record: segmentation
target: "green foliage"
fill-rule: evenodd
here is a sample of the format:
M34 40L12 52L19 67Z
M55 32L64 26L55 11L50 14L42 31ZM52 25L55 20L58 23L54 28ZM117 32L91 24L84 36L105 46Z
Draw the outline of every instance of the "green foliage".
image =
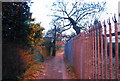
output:
M24 76L28 76L29 74L29 73L33 76L36 71L33 72L32 68L33 69L40 70L41 68L40 64L36 64L34 63L39 63L39 59L32 59L36 53L34 52L37 50L39 50L41 54L39 55L41 55L43 51L41 45L44 40L43 39L42 30L43 32L44 28L40 26L40 23L35 24L30 22L34 20L35 19L31 19L30 7L29 7L27 2L3 2L2 7L2 27L3 25L2 32L2 38L3 42L2 47L3 48L2 53L3 57L2 61L3 65L3 71L2 75L3 80L8 79L17 79L21 77L22 75ZM33 46L33 48L28 47L28 45ZM40 58L42 56L39 56L39 57ZM30 75L28 78L31 77ZM36 74L39 75L41 74ZM39 73L41 73L40 71ZM35 78L34 76L33 78ZM42 61L43 63L43 60Z
M45 37L44 40L43 45L44 43L44 45L47 49L50 54L51 52L51 50L53 46L53 42L50 40L53 39L49 37Z
M30 12L30 7L29 7L27 2L3 2L2 5L2 50L3 48L2 53L2 60L3 66L2 64L3 68L3 74L2 72L3 77L1 78L6 79L16 79L18 75L19 76L24 72L23 63L24 63L22 59L21 58L21 53L19 53L19 49L24 47L23 46L23 45L25 46L28 40L27 37L30 32L30 29L28 23L29 22L32 20L31 17L32 14Z
M17 76L19 76L24 72L24 68L22 68L22 67L24 63L20 56L20 54L18 50L19 45L11 44L3 44L2 47L3 51L2 49L2 77L3 81L8 81L9 78L9 80L12 79L17 79ZM6 79L8 80L5 80Z
M28 22L32 20L31 17L32 14L30 12L30 7L29 7L27 2L3 2L2 5L2 32L3 42L6 43L10 42L10 43L12 42L17 43L15 42L20 43L26 43L27 41L27 39L26 38L29 33L30 29L29 30Z
M44 28L40 26L40 23L35 23L37 24L31 23L30 25L29 23L30 33L27 37L29 42L27 43L31 46L35 46L40 45L42 44L44 40L43 39L43 35L42 30L43 32Z

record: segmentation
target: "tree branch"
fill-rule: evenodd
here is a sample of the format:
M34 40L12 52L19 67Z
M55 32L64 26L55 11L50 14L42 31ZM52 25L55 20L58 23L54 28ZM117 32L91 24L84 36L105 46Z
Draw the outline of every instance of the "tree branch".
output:
M85 16L89 14L95 13L95 11L89 12L89 11L85 11L85 12L88 12L83 15L82 14L77 18L77 20L76 20L77 22L80 21ZM92 9L95 10L95 9ZM90 11L91 11L91 10Z
M62 27L66 27L71 25L71 23L68 24Z
M75 20L78 21L81 16L85 13L95 10L97 9L90 9L83 12L84 13L79 14L78 18ZM86 13L86 15L87 15L87 14Z
M74 9L76 4L78 3L76 2L73 7L71 11L70 11L68 15L70 15Z
M63 32L71 28L71 24L70 27L61 31L62 32Z

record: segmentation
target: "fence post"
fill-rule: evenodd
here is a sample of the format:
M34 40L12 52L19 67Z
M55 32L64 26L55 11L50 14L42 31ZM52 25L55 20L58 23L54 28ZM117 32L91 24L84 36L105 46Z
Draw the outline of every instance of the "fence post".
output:
M119 66L118 59L118 30L116 17L114 15L113 22L114 20L115 33L115 49L116 61L116 79L118 79L118 75L119 73L118 72L119 68L118 64Z
M91 33L89 28L88 32L89 36L88 34L89 38L88 36L88 41L89 47L88 45L89 49L88 47L89 51L89 69L90 67L89 71L90 69L89 75L89 79L91 79L92 67L91 69L92 65L91 62L92 64L91 59Z
M93 34L94 36L93 30L93 26L91 30L91 34L92 46L92 53L91 51L92 55L92 79L94 79L94 69L95 71L94 66L94 39Z
M113 69L112 65L113 67L112 63L113 65L112 60L112 35L111 30L112 32L110 19L109 17L108 22L109 27L109 31L110 39L109 37L110 41L110 45L109 43L110 47L109 49L110 51L110 79L112 79L112 75Z
M87 49L86 53L87 59L86 57L87 63L87 68L86 66L87 70L87 79L89 79L89 58L88 60L89 55L88 42L88 32L86 30L86 48L87 46L86 51Z
M107 32L106 29L105 19L104 22L104 44L105 48L104 46L105 59L105 78L108 79L108 61L107 48L107 38L106 33Z
M97 46L98 50L97 48L98 57L97 61L98 59L98 79L102 78L100 77L101 75L101 71L100 68L101 70L100 65L101 61L100 60L100 33L99 22L97 25L97 44L98 42Z
M97 77L98 73L98 68L97 59L98 61L97 56L97 23L94 28L94 32L95 36L94 40L95 42L95 79L98 79L98 75Z
M92 42L93 42L92 39L92 30L91 32L92 28L91 28L88 30L89 34L89 57L90 61L89 59L90 63L90 79L93 79L93 56L92 49L93 51Z
M101 77L103 80L104 76L104 66L102 65L104 65L103 52L103 37L102 33L103 31L101 23L100 24L100 47L101 59L101 69L102 67Z
M87 62L88 64L87 57L87 52L86 50L85 52L85 62L86 60L85 65L85 71L86 71L85 75L85 79L87 79L88 73L88 66ZM86 38L85 43L85 47L87 51L87 35L86 31L85 30L85 40Z
M92 53L91 51L92 55L92 79L94 79L94 44L93 31L93 26L91 30L91 34L92 46Z

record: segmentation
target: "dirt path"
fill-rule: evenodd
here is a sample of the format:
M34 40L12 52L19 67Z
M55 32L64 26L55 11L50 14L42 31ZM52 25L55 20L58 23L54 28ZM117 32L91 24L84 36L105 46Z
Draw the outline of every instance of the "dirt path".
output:
M56 54L56 56L55 57L51 56L48 57L45 61L45 63L47 63L46 69L44 73L44 78L47 79L69 79L68 74L67 75L65 64L63 58L64 52L63 52Z

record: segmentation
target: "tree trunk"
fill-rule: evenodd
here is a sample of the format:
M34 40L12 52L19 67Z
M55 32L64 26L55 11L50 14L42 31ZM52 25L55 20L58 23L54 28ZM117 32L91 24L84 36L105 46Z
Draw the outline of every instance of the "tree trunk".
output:
M52 56L55 56L56 52L56 25L54 25L55 27L54 39L53 44L53 51Z
M73 25L73 28L76 32L77 36L80 32L80 28L79 27L75 25L74 27Z
M56 52L56 48L55 41L57 40L54 40L53 43L53 49L52 56L55 56Z
M73 26L73 28L76 32L78 35L80 32L80 27L77 26L77 22L73 19L69 17L70 18L68 18L70 22Z

